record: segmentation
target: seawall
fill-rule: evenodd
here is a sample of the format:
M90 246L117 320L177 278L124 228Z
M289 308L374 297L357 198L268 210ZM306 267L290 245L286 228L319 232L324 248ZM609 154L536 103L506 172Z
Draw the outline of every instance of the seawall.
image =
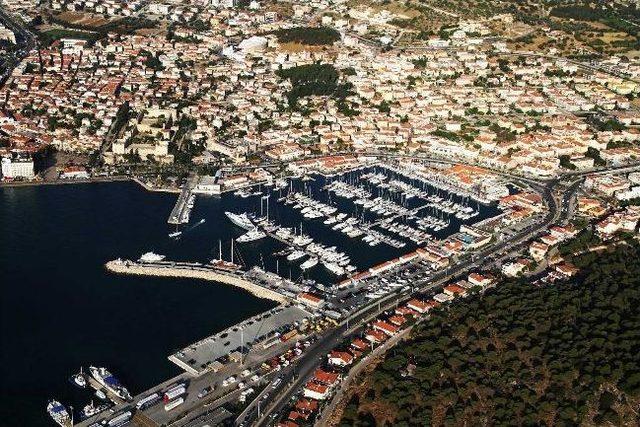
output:
M106 269L114 273L166 277L189 278L217 282L234 286L245 290L259 298L268 299L281 303L285 303L289 301L285 296L275 291L252 282L237 274L227 272L215 269L214 267L201 264L164 262L160 263L141 263L124 260L113 260L105 264Z

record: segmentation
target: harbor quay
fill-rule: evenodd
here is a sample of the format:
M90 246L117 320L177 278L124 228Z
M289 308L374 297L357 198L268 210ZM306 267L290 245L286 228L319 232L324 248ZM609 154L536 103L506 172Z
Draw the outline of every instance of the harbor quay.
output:
M108 270L115 273L167 277L174 277L198 279L222 283L238 287L247 291L259 298L269 299L281 303L289 302L289 298L274 290L258 284L247 279L244 274L230 271L224 271L219 269L212 265L208 265L197 263L175 262L168 262L164 261L160 262L146 263L118 259L107 262L105 266Z
M276 374L272 369L265 366L264 362L285 352L295 345L295 341L287 341L265 350L248 351L243 362L231 362L218 371L209 371L197 377L185 372L164 381L134 396L131 402L114 402L115 406L92 417L74 424L77 427L91 427L105 425L118 414L129 411L134 413L131 425L150 427L155 426L182 426L203 425L202 422L216 421L210 425L215 425L232 415L223 406L236 402L244 387L239 384L242 380L247 388L263 387L271 381ZM150 396L156 394L161 398L169 390L181 384L185 389L183 396L184 403L172 410L166 410L163 404L154 404L145 408L138 408L139 403ZM239 380L229 385L224 381L233 376ZM211 390L205 396L201 395L204 389Z
M107 263L106 268L113 273L201 279L225 283L240 287L259 297L275 300L281 304L263 313L259 314L171 354L168 359L186 371L133 397L130 403L109 396L115 406L77 424L81 427L103 425L123 413L133 412L133 425L148 426L193 426L208 423L218 424L232 415L224 406L236 403L244 390L252 388L257 390L269 384L277 374L278 366L274 361L281 361L284 354L299 356L302 340L312 340L313 329L310 325L317 316L273 290L252 282L241 273L221 271L214 266L207 266L195 263L155 262L151 263L116 260ZM164 394L177 386L185 388L182 396L183 402L176 408L167 409L164 404L153 404L143 407L138 406L151 396L157 395L160 400ZM265 285L270 283L271 276L254 272L249 276ZM92 388L101 389L100 385L88 379Z
M209 371L217 371L224 368L225 363L234 362L245 362L245 354L251 349L258 351L267 349L283 341L298 338L297 328L309 323L313 315L295 304L286 306L279 306L250 318L223 331L193 344L169 356L169 360L193 375L200 375Z

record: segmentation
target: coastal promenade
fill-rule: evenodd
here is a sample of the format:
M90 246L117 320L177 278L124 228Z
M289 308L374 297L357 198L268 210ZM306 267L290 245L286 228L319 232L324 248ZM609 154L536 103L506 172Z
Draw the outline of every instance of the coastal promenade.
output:
M86 179L66 179L44 180L18 181L0 181L0 188L29 187L33 186L56 185L86 184L97 183L120 182L131 180L130 176L122 175L113 175L115 176L93 177Z
M247 291L259 298L269 299L281 303L286 303L290 301L287 297L273 290L248 280L243 274L221 270L213 266L197 263L164 262L144 263L118 259L107 262L105 266L108 270L115 273L152 276L186 278L198 279L222 283L238 287Z

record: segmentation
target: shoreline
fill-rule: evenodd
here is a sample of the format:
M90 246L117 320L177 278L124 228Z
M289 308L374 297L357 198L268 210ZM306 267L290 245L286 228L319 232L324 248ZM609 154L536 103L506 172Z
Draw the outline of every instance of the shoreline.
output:
M15 188L26 187L47 186L70 185L92 184L101 183L124 182L131 181L137 184L145 190L151 192L161 192L174 194L178 194L181 190L178 188L170 188L158 187L160 188L150 187L138 178L126 175L115 175L117 176L101 177L94 177L87 179L58 179L50 181L40 180L25 181L5 182L0 181L0 188Z
M97 177L86 179L58 179L51 181L40 181L34 180L30 181L0 182L0 188L13 188L37 186L47 186L62 185L83 184L104 183L115 182L122 182L131 180L130 176L122 175L116 175L118 176L101 177Z
M254 283L238 275L233 274L204 265L200 264L172 263L167 262L159 263L140 263L132 261L118 259L109 261L105 264L105 268L112 273L162 277L185 278L197 279L220 283L236 287L244 290L258 298L271 300L280 303L288 303L288 298L272 290Z

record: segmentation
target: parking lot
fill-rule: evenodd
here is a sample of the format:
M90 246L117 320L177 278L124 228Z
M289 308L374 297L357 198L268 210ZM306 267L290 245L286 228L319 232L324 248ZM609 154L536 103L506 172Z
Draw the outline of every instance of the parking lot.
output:
M179 351L170 356L170 360L189 372L196 374L209 370L213 370L224 365L235 352L242 353L247 351L256 345L260 345L271 339L276 339L290 329L311 319L312 315L294 304L289 306L279 306L248 319L221 332L206 338Z

